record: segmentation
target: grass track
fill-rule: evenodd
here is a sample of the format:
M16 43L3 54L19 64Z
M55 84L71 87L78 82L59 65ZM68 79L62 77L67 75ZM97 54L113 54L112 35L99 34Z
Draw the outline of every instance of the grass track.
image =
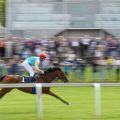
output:
M52 90L57 94L66 100L70 102L70 105L68 106L64 104L52 97L47 95L43 95L43 117L38 119L40 120L96 120L95 112L94 95L94 88L92 87L67 87L69 88L63 87L53 87ZM33 95L21 92L17 90L14 90L8 94L2 99L0 101L0 120L38 120L36 110L36 95ZM102 93L101 99L102 98L101 104L102 110L102 115L100 119L101 120L120 120L120 88L118 87L102 87L101 93Z

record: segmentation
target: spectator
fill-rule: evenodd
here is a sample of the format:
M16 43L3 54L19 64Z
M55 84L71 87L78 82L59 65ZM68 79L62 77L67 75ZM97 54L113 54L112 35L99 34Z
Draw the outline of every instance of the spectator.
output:
M84 57L85 57L87 52L88 52L88 49L91 39L89 35L84 35L83 39L82 37L80 41L81 45L81 56Z
M7 39L5 42L5 47L6 57L7 57L11 58L9 57L13 56L12 52L13 54L13 47L14 41L13 43L12 39Z
M90 42L88 49L88 55L89 57L93 57L94 55L94 54L96 47L97 43L96 39L92 39Z
M85 60L81 59L76 60L78 61L78 67L80 71L80 80L85 80L85 72L87 64L86 64Z
M119 80L120 80L120 56L116 56L114 61L113 62L114 67L115 65L116 75L116 79Z
M94 81L97 80L99 72L98 65L98 60L97 62L98 59L94 57L91 63L92 69L92 77Z
M0 60L0 77L4 75L5 67L5 61L4 60Z
M18 64L15 59L10 59L8 65L9 65L8 70L8 74L13 74L13 75L21 73L19 72L19 68Z
M106 61L104 57L99 57L98 61L97 62L99 66L99 75L101 80L106 80L106 74L107 66L106 68L107 64Z
M115 38L109 35L109 36L106 37L107 45L107 55L112 57L116 57L118 55L117 46L117 42Z
M40 55L42 53L42 49L40 45L36 45L35 48L35 50L34 51L36 56Z
M0 57L5 57L5 41L2 39L0 39Z
M95 52L94 53L94 57L100 58L104 56L103 47L99 42L96 46Z
M66 60L63 62L59 64L62 66L63 66L63 70L66 75L68 76L70 71L70 69L72 65L72 63L70 61Z
M76 37L71 37L69 41L70 41L71 48L72 48L75 54L80 55L80 51L79 53L80 47L80 43L78 38Z
M110 56L109 56L107 57L106 58L107 70L107 78L109 81L112 77L112 74L111 76L113 66L114 58Z
M22 53L22 57L21 55L22 59L25 59L31 56L32 54L31 50L29 48L25 48L23 52Z

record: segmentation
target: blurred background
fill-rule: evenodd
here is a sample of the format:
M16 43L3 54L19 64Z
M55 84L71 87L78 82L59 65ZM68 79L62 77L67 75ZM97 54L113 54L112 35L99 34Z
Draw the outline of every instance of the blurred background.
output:
M49 68L54 65L60 66L69 78L71 82L119 82L120 80L119 76L120 68L120 28L120 0L0 0L0 76L7 74L17 74L22 75L24 74L24 70L21 63L24 59L32 55L36 56L42 52L44 52L47 54L47 58L41 66L45 69ZM76 79L73 77L76 76Z

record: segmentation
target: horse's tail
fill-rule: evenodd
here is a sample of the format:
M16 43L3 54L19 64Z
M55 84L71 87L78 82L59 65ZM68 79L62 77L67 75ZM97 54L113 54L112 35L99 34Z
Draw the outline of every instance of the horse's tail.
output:
M0 76L0 82L4 79L5 75L4 76Z

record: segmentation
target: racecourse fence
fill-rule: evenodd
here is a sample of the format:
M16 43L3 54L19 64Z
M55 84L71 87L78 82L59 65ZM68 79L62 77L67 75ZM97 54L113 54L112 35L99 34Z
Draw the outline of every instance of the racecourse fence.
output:
M13 88L28 87L36 87L37 97L37 110L38 116L41 116L42 114L42 87L94 87L95 89L94 88L95 102L95 113L96 117L100 117L101 115L101 88L102 86L107 87L119 87L120 85L120 83L21 83L17 84L0 84L0 88Z

